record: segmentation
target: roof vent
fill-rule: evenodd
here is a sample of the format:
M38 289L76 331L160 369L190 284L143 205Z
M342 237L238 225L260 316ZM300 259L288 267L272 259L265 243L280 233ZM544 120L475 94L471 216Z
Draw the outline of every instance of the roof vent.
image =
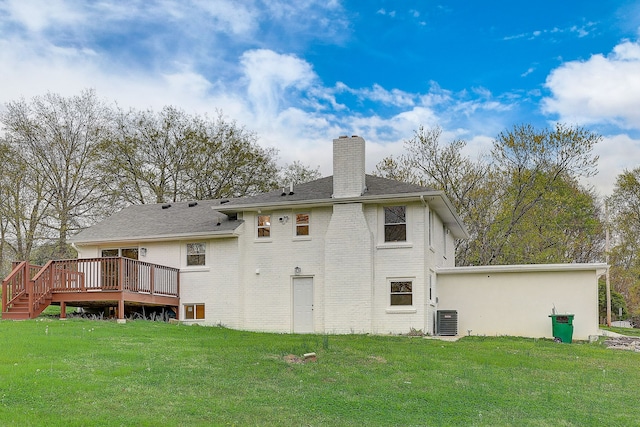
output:
M349 137L346 135L342 135L338 137L340 138L338 139L344 139Z
M167 209L171 207L173 205L169 204L163 204L162 207L162 209Z
M220 204L224 204L229 203L229 200L227 199L223 199L225 200L221 200L220 203Z
M198 203L194 201L195 202L191 202L187 205L190 207L198 206L197 205Z

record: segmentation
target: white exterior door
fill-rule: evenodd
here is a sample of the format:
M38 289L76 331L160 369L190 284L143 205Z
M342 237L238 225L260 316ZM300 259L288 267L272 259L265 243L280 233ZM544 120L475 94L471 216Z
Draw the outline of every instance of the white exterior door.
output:
M293 333L310 333L314 332L313 321L313 278L293 278Z

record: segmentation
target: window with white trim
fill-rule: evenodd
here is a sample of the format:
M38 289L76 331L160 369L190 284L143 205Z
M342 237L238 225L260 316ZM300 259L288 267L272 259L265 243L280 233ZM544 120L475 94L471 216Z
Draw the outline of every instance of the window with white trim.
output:
M390 306L412 306L412 280L394 280L390 282Z
M258 215L257 220L257 238L270 238L271 219L270 221L271 215Z
M187 251L187 255L186 262L187 266L204 266L206 262L206 244L201 242L202 243L187 243L186 247Z
M296 236L309 236L310 214L308 213L298 213L295 215L296 225Z
M389 206L384 208L384 242L405 242L407 238L406 206Z
M185 320L203 320L205 317L205 304L185 304L184 306Z

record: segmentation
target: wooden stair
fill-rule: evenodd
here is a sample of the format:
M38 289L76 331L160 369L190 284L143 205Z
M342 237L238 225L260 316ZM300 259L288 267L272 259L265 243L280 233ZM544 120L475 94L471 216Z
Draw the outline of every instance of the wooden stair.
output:
M2 312L2 319L18 320L22 320L29 319L29 300L28 295L24 294L14 302L13 307L9 307L7 312Z
M51 261L44 267L32 265L25 261L14 263L14 267L11 273L2 282L2 319L22 320L37 318L52 301Z
M27 294L23 294L16 300L14 302L11 307L9 307L7 311L2 313L2 320L25 320L38 317L50 304L52 298L46 298L42 303L38 305L38 309L30 317L29 308L29 297Z

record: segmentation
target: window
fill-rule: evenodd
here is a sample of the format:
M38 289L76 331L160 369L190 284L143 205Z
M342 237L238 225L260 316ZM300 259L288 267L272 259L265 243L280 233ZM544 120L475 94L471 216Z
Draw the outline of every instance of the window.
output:
M102 257L116 257L120 256L126 258L133 259L137 260L139 251L138 248L120 248L118 249L104 249L100 252Z
M206 243L187 243L187 266L204 266L206 259Z
M390 305L393 306L397 306L412 305L412 281L390 281L391 286Z
M384 208L384 226L385 242L393 242L406 241L406 206L393 206Z
M258 238L266 238L270 237L270 215L259 215L258 217L258 221L257 232Z
M309 223L310 215L307 213L300 213L296 215L296 236L309 236Z
M205 304L187 304L184 306L185 312L185 320L201 320L205 318L205 309L204 311Z

